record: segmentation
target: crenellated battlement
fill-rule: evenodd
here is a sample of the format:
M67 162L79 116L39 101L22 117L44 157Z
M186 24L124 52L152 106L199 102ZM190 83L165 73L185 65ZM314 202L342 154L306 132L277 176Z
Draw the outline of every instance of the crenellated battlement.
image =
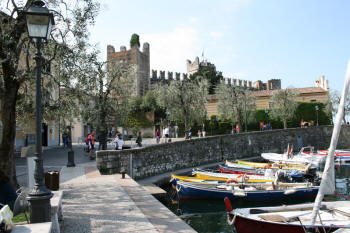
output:
M239 87L249 89L253 89L252 81L237 79L225 77L222 82L223 83L231 86L231 85L235 87Z
M176 72L157 70L152 70L151 73L150 81L151 85L152 86L156 84L163 84L168 83L173 80L183 80L188 78L188 75L185 73Z

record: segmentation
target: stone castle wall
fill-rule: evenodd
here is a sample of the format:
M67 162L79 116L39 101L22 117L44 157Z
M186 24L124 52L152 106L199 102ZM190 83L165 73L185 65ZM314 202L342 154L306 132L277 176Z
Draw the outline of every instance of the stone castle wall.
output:
M97 151L97 167L103 173L111 174L120 172L123 168L127 169L129 174L132 174L135 179L143 178L188 167L193 167L214 162L247 158L254 156L259 156L264 152L271 152L282 153L287 147L288 143L292 144L295 150L302 144L302 146L312 145L317 149L326 149L329 147L333 126L317 126L319 127L300 128L259 132L244 133L232 135L226 135L209 137L156 145L144 148L119 151ZM350 148L350 126L344 125L341 131L337 148ZM130 168L132 163L132 171Z

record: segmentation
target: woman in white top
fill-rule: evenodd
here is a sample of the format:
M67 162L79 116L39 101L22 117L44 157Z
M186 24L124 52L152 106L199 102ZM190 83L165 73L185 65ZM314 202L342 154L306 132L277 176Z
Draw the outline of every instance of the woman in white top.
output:
M122 138L122 135L120 134L118 134L115 138L113 142L117 144L116 145L115 149L118 150L122 150L124 142Z

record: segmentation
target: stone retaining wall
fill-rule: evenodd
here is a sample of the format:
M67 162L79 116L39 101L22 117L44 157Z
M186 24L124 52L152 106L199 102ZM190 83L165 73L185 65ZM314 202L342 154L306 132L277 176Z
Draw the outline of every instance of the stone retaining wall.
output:
M97 152L97 166L101 173L108 174L119 173L123 168L135 179L143 178L183 168L196 166L220 161L240 159L259 155L263 152L272 152L281 153L286 150L288 143L293 145L295 151L301 146L306 146L311 145L318 149L327 149L330 143L333 126L317 126L319 127L302 128L243 133L232 135L225 135L208 137L162 144L152 146L144 148L138 148L120 151L101 151ZM340 134L337 148L350 148L350 126L344 124Z

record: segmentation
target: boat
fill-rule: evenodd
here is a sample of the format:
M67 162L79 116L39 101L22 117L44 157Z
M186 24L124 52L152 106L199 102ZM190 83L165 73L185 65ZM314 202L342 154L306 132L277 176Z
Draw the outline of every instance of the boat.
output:
M225 198L225 202L228 213L228 223L233 226L240 233L253 233L258 232L262 233L275 232L281 232L285 233L294 232L332 232L350 229L350 201L322 202L324 195L330 194L334 194L335 189L334 160L335 152L341 127L341 124L344 113L345 100L347 95L350 82L350 61L349 61L346 75L346 79L334 126L329 149L327 153L327 158L322 176L321 184L314 203L301 205L297 207L292 205L276 207L261 207L257 210L250 208L237 209L233 210L230 203L229 197Z
M171 179L176 179L184 181L194 182L207 183L213 181L219 181L229 183L241 183L239 182L249 183L274 182L276 178L273 176L259 176L249 175L229 174L225 174L209 172L202 172L198 171L193 173L194 176L180 176L172 174L171 175Z
M290 164L307 165L311 164L311 168L315 168L319 167L320 163L324 162L326 156L313 155L299 154L301 153L296 154L284 153L283 154L275 153L267 152L269 153L262 153L261 156L264 159L271 162L276 163Z
M322 202L319 214L319 218L323 221L317 221L315 225L311 223L311 216L314 203L294 205L285 205L277 207L249 208L237 209L233 212L231 212L231 218L229 215L229 224L234 226L238 233L267 233L276 232L291 233L320 232L324 233L328 232L332 232L340 228L348 228L350 214L350 205L348 201L338 201L334 202ZM226 200L225 204L230 202Z
M252 202L265 201L269 202L274 201L280 201L297 200L314 199L318 191L318 186L314 186L310 183L280 183L276 184L273 182L269 183L241 184L220 184L200 183L183 181L174 179L172 185L176 192L179 200L211 199L223 199L227 196L230 200L243 201L254 201Z
M263 176L265 173L265 169L248 167L249 166L230 167L222 165L219 165L218 167L220 172L222 173L235 174L240 174L255 175L259 175Z
M245 166L248 168L254 168L267 169L280 170L280 169L288 171L289 170L294 170L302 172L304 174L308 173L311 165L292 164L272 163L248 162L250 161L235 160L237 161L235 163L231 162L226 160L225 165L229 167Z

